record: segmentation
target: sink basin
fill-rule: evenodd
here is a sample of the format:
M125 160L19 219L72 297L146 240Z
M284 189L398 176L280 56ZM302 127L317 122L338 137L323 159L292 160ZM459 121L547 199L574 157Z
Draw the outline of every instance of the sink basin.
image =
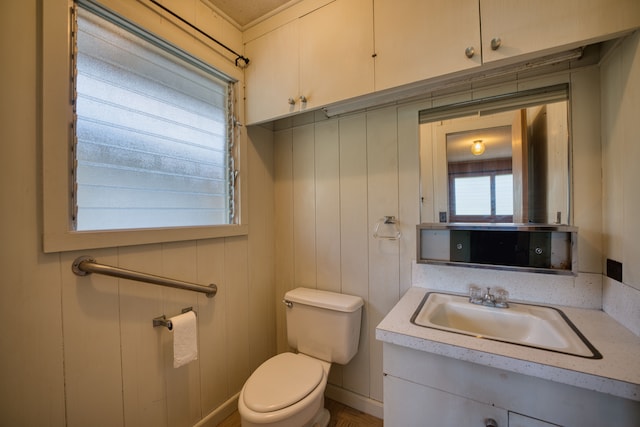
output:
M603 357L589 342L561 310L551 307L519 303L509 303L509 308L494 308L470 303L466 296L432 292L427 294L411 318L411 322L417 325L486 339L531 347L588 358L599 359Z

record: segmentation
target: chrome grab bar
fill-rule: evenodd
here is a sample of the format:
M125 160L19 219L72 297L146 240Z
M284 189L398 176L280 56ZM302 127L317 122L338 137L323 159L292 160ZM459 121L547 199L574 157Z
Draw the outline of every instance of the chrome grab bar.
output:
M217 292L217 287L214 283L206 286L164 277L134 271L97 263L95 259L89 256L80 256L73 261L72 266L73 273L79 276L84 276L93 273L101 274L126 279L133 280L169 287L193 291L203 293L210 298L214 297Z

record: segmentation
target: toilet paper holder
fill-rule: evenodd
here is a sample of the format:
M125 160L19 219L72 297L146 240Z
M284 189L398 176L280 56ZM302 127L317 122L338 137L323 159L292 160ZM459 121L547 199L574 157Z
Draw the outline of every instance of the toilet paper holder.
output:
M166 327L170 332L173 328L173 325L170 319L167 319L165 315L163 315L153 319L153 327L159 327L157 326ZM193 307L182 308L181 313L183 314L193 310Z

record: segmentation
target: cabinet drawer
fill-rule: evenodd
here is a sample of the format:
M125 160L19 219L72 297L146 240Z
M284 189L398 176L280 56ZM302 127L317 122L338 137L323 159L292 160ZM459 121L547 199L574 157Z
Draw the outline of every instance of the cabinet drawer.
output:
M498 427L507 427L507 411L503 409L445 392L387 375L384 379L384 425L409 427L438 426L484 426L487 419L494 419Z

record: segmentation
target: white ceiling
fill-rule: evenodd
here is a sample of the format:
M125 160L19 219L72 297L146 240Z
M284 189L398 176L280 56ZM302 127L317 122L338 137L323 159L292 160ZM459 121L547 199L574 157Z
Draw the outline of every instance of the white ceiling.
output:
M290 2L292 0L208 0L208 2L232 19L241 27L242 27Z
M486 149L485 153L481 156L481 160L497 158L508 158L512 157L512 132L510 125L497 127L487 128L480 128L468 131L446 134L447 154L447 162L458 162L480 159L472 154L470 150L472 142L476 140L482 140L485 145Z

